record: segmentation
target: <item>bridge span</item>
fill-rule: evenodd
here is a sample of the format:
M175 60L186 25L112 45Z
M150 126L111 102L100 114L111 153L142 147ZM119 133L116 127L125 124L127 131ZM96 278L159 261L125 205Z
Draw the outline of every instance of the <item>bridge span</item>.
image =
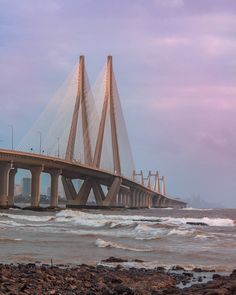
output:
M51 190L50 207L55 209L58 205L58 188L59 176L72 180L77 179L84 181L88 181L93 189L97 204L99 206L138 208L159 207L184 207L186 203L168 197L126 177L96 168L92 168L86 165L67 161L59 158L30 153L0 149L0 205L3 209L14 205L14 193L15 175L18 169L26 169L30 171L32 176L31 193L31 208L38 208L40 205L40 176L42 172L50 174L51 180ZM68 203L70 207L82 205L86 205L87 201L84 197L83 185L80 192L76 193L74 187L70 187ZM108 187L107 194L102 190L101 185Z
M104 80L104 89L101 106L101 114L97 116L90 110L95 104L89 100L89 92L87 87L84 56L81 56L78 69L76 73L76 94L69 131L66 140L67 144L64 157L60 156L59 151L57 157L42 155L40 137L40 153L31 152L0 149L0 207L5 208L14 205L14 188L17 169L28 169L31 174L31 208L38 208L40 204L40 177L42 172L50 174L51 183L51 193L50 206L55 209L58 205L58 185L61 180L64 189L68 207L77 207L86 206L89 197L92 193L98 207L126 207L130 208L171 207L185 207L185 203L167 196L164 175L161 179L158 172L149 172L147 177L144 177L142 171L138 173L134 170L128 175L124 171L124 165L132 165L132 155L127 159L128 149L123 149L122 140L126 138L126 147L128 140L127 135L112 66L112 57L108 56ZM112 166L110 170L103 166L103 161L107 165L109 142L111 151ZM80 161L76 160L76 144L78 140L81 145L79 153L83 155ZM80 180L80 186L78 192L75 188L74 180ZM56 123L56 128L51 132L50 137L56 132L60 132L60 128ZM105 137L109 132L109 140Z

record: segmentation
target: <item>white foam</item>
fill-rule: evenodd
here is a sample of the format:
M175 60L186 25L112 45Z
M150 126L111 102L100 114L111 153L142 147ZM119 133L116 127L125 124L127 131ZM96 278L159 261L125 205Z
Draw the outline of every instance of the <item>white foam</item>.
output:
M132 233L135 237L136 239L141 240L146 240L159 238L164 235L166 235L168 231L166 229L160 228L155 228L151 227L146 224L138 224L132 231Z
M209 226L223 226L221 227L228 226L234 226L234 222L232 219L220 218L210 218L206 217L200 218L177 218L167 217L165 218L161 218L162 222L164 221L165 222L168 224L172 224L179 225L187 224L187 222L196 223L203 223L208 225Z
M142 248L134 248L130 247L117 243L109 241L107 241L103 240L99 238L97 239L96 240L95 245L100 248L114 248L119 249L132 251L139 252L149 252L154 250L152 249Z
M125 215L112 215L94 214L82 212L80 211L65 210L56 214L56 221L61 222L71 222L76 224L79 225L85 226L100 227L108 225L112 228L121 225L119 226L124 226L131 225L138 220L155 220L158 218L156 217L137 216Z
M189 229L191 230L183 229L179 229L173 228L175 229L170 230L167 235L175 235L186 236L193 235L195 231L195 229Z
M86 226L99 227L104 226L110 223L110 227L114 227L118 225L125 226L134 224L134 222L139 223L149 223L150 221L154 223L158 219L161 223L165 223L173 225L185 225L188 223L186 222L204 223L210 226L234 226L234 222L232 219L218 218L210 218L206 217L202 218L184 218L162 217L147 216L129 215L114 215L92 214L79 211L65 210L56 214L56 221L61 222L72 222L77 224Z
M0 216L3 217L7 217L11 219L23 220L27 221L36 222L44 222L51 221L49 220L53 217L49 216L43 216L29 215L13 214L4 213L0 213Z
M215 209L209 208L199 208L189 207L185 207L187 208L182 208L182 210L198 211L210 211Z
M17 227L22 226L22 224L15 222L11 220L0 220L0 226L1 228L6 227Z

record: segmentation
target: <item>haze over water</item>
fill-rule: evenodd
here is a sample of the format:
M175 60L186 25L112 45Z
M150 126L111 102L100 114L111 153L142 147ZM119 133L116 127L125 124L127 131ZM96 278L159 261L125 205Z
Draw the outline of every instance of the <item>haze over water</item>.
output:
M33 262L37 261L49 263L52 258L54 264L78 264L82 263L95 264L111 256L125 258L129 260L140 259L144 261L143 263L127 263L139 267L148 267L180 265L188 268L199 267L221 271L230 271L236 266L236 209L203 210L185 209L181 210L173 209L129 210L115 210L111 211L91 210L81 211L63 210L59 212L40 212L24 211L12 209L0 212L0 259L2 263ZM204 223L205 226L187 224L187 222Z

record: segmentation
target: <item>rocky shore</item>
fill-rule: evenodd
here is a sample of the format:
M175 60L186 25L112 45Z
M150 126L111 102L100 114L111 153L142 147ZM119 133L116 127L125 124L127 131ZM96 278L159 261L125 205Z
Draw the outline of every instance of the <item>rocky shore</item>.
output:
M0 294L9 294L13 295L20 294L63 294L61 295L84 294L90 295L97 294L114 294L139 295L144 294L159 295L170 294L219 295L230 295L236 294L236 270L232 272L229 276L222 276L213 272L210 279L207 283L203 283L206 278L205 272L200 269L196 269L190 272L185 270L180 267L176 267L168 271L161 267L150 270L142 268L125 268L119 264L114 268L102 265L94 266L82 265L74 267L70 267L61 265L50 265L29 263L31 264L26 264L8 265L0 264ZM109 263L112 262L120 263L124 262L122 259L110 258L103 262ZM183 287L192 284L195 280L195 284L190 287Z

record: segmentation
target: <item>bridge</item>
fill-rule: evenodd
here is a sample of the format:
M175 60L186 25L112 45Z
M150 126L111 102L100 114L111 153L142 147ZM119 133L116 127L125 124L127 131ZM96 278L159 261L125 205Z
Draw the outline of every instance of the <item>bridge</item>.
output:
M29 170L31 174L31 209L40 208L41 174L47 172L50 176L50 208L58 208L58 189L61 182L67 201L67 207L74 208L83 208L88 206L88 200L92 197L99 208L119 207L136 208L165 207L175 207L180 208L185 207L185 203L167 195L164 175L160 178L157 170L153 174L150 170L146 178L142 171L136 172L133 166L133 160L124 119L113 70L112 57L108 56L104 74L102 78L102 91L95 91L95 97L100 92L100 98L96 104L89 84L85 68L85 61L84 56L80 56L79 63L68 83L71 88L63 96L53 118L53 112L60 99L56 97L56 101L33 127L19 149L15 150L0 149L0 208L8 208L14 205L14 197L15 177L18 170L23 169ZM31 147L32 135L37 131L40 136L39 153ZM42 132L38 128L46 125L45 145L42 150ZM52 147L50 155L48 148L47 156L44 152L48 145ZM46 126L48 118L54 120L50 126ZM67 112L67 105L74 106ZM79 186L77 190L75 180ZM62 146L58 145L62 140Z

